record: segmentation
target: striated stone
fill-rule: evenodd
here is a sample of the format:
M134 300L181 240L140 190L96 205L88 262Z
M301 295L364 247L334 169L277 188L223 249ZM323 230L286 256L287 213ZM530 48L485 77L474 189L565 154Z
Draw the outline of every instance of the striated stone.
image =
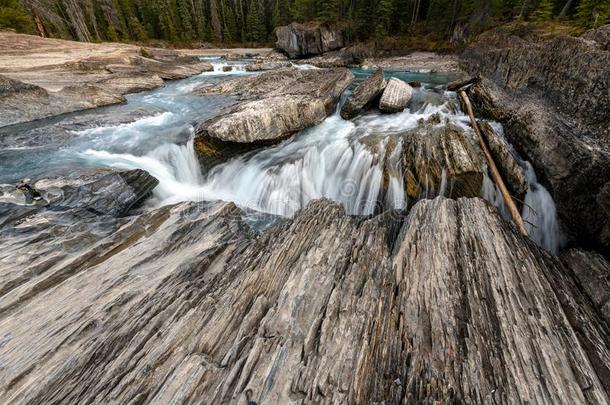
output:
M265 61L252 63L245 66L245 71L263 71L274 70L291 67L291 61L285 61L279 60L281 61Z
M341 110L341 116L345 119L349 119L354 117L359 114L362 110L376 101L383 91L386 83L383 72L380 68L371 77L360 83L356 89L347 99Z
M394 113L403 111L407 106L412 96L413 89L408 84L397 78L391 78L388 82L379 101L379 107L382 112Z
M571 249L561 254L561 260L567 267L571 269L578 283L589 297L604 319L610 326L610 263L602 256L594 252L589 252L579 249Z
M177 51L150 48L145 58L138 46L114 43L94 44L60 40L0 31L0 127L76 111L125 102L125 94L158 88L164 84L163 79L181 79L213 69L211 65L194 56L182 56ZM20 91L8 91L18 87Z
M460 128L448 122L438 126L437 117L433 116L428 122L422 122L416 129L392 136L388 142L374 135L362 138L360 142L367 146L372 152L384 161L384 185L386 189L390 178L402 177L409 204L423 198L432 198L440 194L453 198L479 196L486 166L479 155L476 142Z
M14 231L2 230L0 261L7 264L0 275L0 320L4 334L0 354L6 365L0 374L0 401L9 403L136 403L196 403L201 397L212 403L255 402L262 405L308 401L314 403L421 403L444 402L512 404L524 402L566 404L607 402L609 354L603 324L578 290L569 289L572 281L562 264L519 235L482 199L437 199L418 203L407 218L399 213L367 220L352 219L336 204L324 199L312 202L292 219L260 234L253 233L239 218L239 211L232 203L170 205L125 221L120 227L100 228L94 235L85 225L62 234L62 223L36 221L36 214ZM44 243L31 243L31 237L49 232L56 236ZM6 260L7 254L29 263L28 267Z

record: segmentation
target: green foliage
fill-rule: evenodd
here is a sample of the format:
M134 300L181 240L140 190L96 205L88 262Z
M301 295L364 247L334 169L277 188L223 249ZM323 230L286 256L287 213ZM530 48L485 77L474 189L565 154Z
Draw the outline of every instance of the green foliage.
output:
M0 0L0 29L13 29L20 33L35 33L35 27L33 19L21 5L15 0Z
M350 40L379 40L403 43L398 38L416 35L433 42L449 39L457 23L467 26L470 35L497 24L521 19L544 22L557 18L563 20L572 19L583 27L598 27L610 21L610 0L69 0L0 0L0 28L11 28L21 32L37 33L32 7L39 7L37 14L41 17L45 29L50 35L83 40L137 41L145 42L151 38L177 42L221 40L227 43L246 41L263 43L273 39L274 28L295 21L300 22L315 21L340 23ZM81 7L82 17L73 12L74 7ZM27 9L21 6L20 1L28 5Z
M607 23L610 22L610 1L606 0L581 0L577 8L576 18L580 25L590 28L595 28Z
M265 40L266 36L266 29L256 0L252 0L250 3L246 20L246 39L249 41L260 42Z
M531 21L542 22L551 20L553 17L553 10L554 8L552 0L541 0L537 7L531 15Z

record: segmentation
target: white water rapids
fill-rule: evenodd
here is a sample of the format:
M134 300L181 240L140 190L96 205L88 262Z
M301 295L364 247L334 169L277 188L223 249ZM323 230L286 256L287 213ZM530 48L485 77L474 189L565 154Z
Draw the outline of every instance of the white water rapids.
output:
M388 115L370 113L351 121L343 120L337 112L317 126L303 131L292 138L274 146L240 156L214 168L208 173L202 174L193 146L193 120L198 119L205 97L190 96L190 92L208 78L218 79L226 76L247 74L239 63L230 63L234 68L229 72L222 70L226 63L209 58L215 67L214 71L176 84L171 87L133 97L134 102L157 107L165 110L131 123L85 129L77 133L83 144L72 153L88 165L146 170L160 181L148 206L156 206L185 201L222 200L235 202L239 206L274 215L290 216L313 199L326 197L341 203L350 214L369 215L385 209L401 209L407 206L400 162L400 143L384 162L383 151L392 134L415 128L420 120L437 113L470 132L468 117L455 111L455 95L444 91L441 84L425 84L424 88L416 90L417 102L411 111ZM530 187L525 199L523 217L529 224L532 239L553 253L557 252L562 242L553 201L548 192L539 184L529 163L521 162L526 169ZM494 204L506 215L506 209L493 183L486 177L481 195ZM358 140L369 134L380 134L379 153L374 154ZM382 191L384 167L390 167L387 193ZM444 194L442 185L434 194Z

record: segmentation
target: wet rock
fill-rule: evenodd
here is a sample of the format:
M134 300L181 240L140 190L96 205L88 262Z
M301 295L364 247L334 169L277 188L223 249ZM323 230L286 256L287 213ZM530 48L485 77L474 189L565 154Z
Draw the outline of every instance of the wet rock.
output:
M408 84L397 78L391 78L388 82L379 101L379 107L382 112L394 113L403 111L408 104L411 98L413 90Z
M238 96L243 101L228 111L197 126L195 146L203 166L208 167L225 157L231 155L230 150L240 143L239 151L279 142L298 131L319 123L331 113L341 94L351 83L353 76L348 69L320 70L307 70L290 69L268 72L255 76L235 79L198 90L200 94L220 93Z
M362 138L360 142L364 144L380 159L384 159L384 190L386 195L391 181L403 181L409 205L422 198L433 198L438 195L444 195L453 198L479 196L485 171L485 166L477 148L475 140L454 124L446 122L441 124L434 115L428 122L421 122L417 129L394 135L388 140L373 135Z
M275 32L277 39L276 48L284 52L291 58L299 58L309 56L317 55L344 47L345 43L343 32L328 25L315 22L311 22L303 24L292 23L287 26L281 26L276 28Z
M26 221L18 228L21 233L2 233L0 261L9 254L30 266L9 261L0 276L0 315L4 336L0 354L7 364L0 379L0 400L29 403L118 402L193 402L192 398L207 398L211 403L244 402L246 397L262 405L307 398L312 402L344 403L409 402L483 402L492 398L496 403L547 402L566 405L576 402L605 403L607 399L604 363L589 359L608 360L608 350L603 339L604 326L563 276L563 266L517 233L481 199L438 199L417 204L410 215L360 221L347 216L340 206L324 199L312 202L293 219L256 235L239 218L239 211L232 203L171 205L128 220L113 229L74 228L69 237L50 216L47 222ZM56 235L42 243L26 244L26 236L42 235L43 229ZM538 367L517 359L532 359Z
M291 63L288 61L265 61L261 62L258 62L246 65L245 67L246 71L263 71L274 70L291 67Z
M359 114L362 110L376 101L383 91L386 84L383 72L380 68L371 77L360 83L356 89L347 99L341 110L341 116L345 119L349 119L354 117Z
M51 209L64 209L80 208L97 214L118 217L125 215L133 208L137 206L150 196L154 188L159 184L158 180L143 170L119 170L97 169L89 172L75 173L71 176L43 179L36 181L35 187L48 202Z
M227 65L228 66L223 66L222 70L224 71L222 72L229 72L233 70L233 66Z
M570 118L557 113L557 109L536 95L519 94L518 96L500 88L489 80L485 79L469 91L471 101L478 115L496 120L503 123L507 138L525 158L531 162L540 178L541 183L549 190L556 204L558 215L571 240L576 241L581 245L600 249L606 253L610 252L610 217L604 203L604 187L610 180L610 150L604 146L603 142L588 135Z
M528 182L522 167L518 163L511 151L509 146L505 139L498 134L495 131L488 122L478 121L481 132L484 137L490 152L499 171L503 179L514 196L522 196L527 192L528 186Z
M571 249L561 254L561 260L567 267L571 269L578 283L591 300L606 322L610 325L610 263L602 256L593 252L589 252L579 249Z

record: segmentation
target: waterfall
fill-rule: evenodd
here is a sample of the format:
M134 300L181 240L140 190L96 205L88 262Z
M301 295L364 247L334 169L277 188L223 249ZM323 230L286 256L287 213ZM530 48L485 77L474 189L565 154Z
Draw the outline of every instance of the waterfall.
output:
M538 183L533 167L529 162L525 162L525 173L529 183L529 187L525 197L522 215L527 230L531 239L548 250L553 254L557 254L565 241L558 222L555 204L549 192L542 185Z

